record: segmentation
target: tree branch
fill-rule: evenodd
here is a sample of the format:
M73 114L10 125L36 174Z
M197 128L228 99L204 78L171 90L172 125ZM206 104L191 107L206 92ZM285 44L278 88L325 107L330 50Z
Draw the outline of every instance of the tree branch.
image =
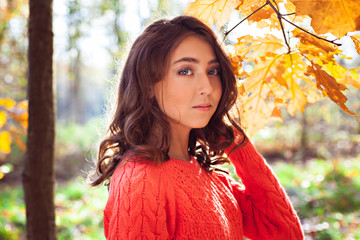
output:
M291 51L290 45L289 44L287 40L284 28L282 21L282 17L283 18L278 10L277 5L276 6L276 7L268 0L267 1L276 14L281 27L282 32L283 34L284 40L288 49L288 52L286 53L290 53ZM275 3L276 4L275 0L273 0Z
M294 12L286 14L281 14L281 16L287 16L294 15L296 13Z
M286 20L285 16L293 15L296 13L282 14L280 12L278 6L275 0L270 0L266 0L266 3L261 6L249 15L243 19L239 22L237 24L224 34L223 42L224 42L227 36L237 27L243 22L249 18L267 5L271 5L270 6L277 15L281 28L286 45L288 49L288 53L290 53L291 49L289 44L286 38L286 36L283 23L282 24L282 20L284 20L288 23L314 37L319 39L333 44L339 46L343 45L339 43L334 42L339 39L331 40L329 40L325 38L318 36L299 26L298 26L287 19Z
M232 28L228 31L225 34L223 40L224 41L227 36L238 26L243 22L249 18L264 7L270 3L267 2L264 4L249 15L243 19Z
M301 27L300 27L288 20L282 16L281 15L282 19L283 19L290 24L299 29L309 34L314 37L324 41L326 41L335 45L340 46L343 44L337 43L334 42L338 39L332 40L328 40L328 39L317 36L317 35L310 32Z

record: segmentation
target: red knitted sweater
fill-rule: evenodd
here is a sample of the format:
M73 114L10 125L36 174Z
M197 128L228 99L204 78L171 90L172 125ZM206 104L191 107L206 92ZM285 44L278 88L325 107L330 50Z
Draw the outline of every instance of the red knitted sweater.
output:
M236 182L225 174L205 171L193 157L190 162L173 159L159 165L149 161L130 161L123 165L118 167L112 176L108 201L104 211L104 231L107 239L207 239L221 240L232 239L240 240L244 237L255 240L299 240L304 239L298 217L292 207L286 194L271 170L261 156L257 152L251 143L248 144L230 154L230 158L245 187Z

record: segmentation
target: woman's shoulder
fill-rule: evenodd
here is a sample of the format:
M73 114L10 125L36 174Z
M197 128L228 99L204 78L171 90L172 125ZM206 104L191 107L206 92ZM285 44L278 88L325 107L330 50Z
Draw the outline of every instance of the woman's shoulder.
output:
M121 182L127 181L131 179L132 181L136 180L150 180L157 177L161 172L160 166L158 163L139 157L132 156L134 157L125 157L121 163L117 167L112 177L112 181L123 181Z
M166 181L166 172L162 170L157 163L153 162L149 160L131 158L126 160L117 167L114 173L111 178L110 185L109 199L115 199L120 196L127 199L137 199L140 201L145 198L150 199L163 198L159 196L167 196L168 189L168 185Z

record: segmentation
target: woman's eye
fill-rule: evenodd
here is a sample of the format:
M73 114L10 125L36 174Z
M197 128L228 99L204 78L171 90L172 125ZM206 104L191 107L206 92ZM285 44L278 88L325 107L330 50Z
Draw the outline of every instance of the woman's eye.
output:
M180 70L178 73L181 75L189 76L192 75L192 71L189 69L182 69L184 70Z
M219 75L219 71L220 72L218 68L212 68L214 69L210 69L208 73L210 75L215 75L215 76Z

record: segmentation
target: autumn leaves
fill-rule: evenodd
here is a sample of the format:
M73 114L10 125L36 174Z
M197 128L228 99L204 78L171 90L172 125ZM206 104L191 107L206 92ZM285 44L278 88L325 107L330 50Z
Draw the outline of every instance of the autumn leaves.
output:
M11 99L0 99L0 164L3 159L3 157L11 151L10 147L13 140L17 144L19 148L25 151L26 147L21 136L25 135L28 125L28 113L27 109L28 101L22 101L17 103Z
M198 0L189 4L185 13L198 17L211 25L216 24L219 28L230 29L234 26L225 26L233 11L238 11L242 18L242 22L245 18L250 23L256 23L257 28L267 28L269 33L262 37L254 37L250 34L239 37L236 43L232 45L233 52L230 57L236 75L245 81L239 81L239 91L241 95L238 105L242 112L242 123L250 136L273 120L281 120L281 108L285 108L293 116L297 110L304 111L306 103L312 103L321 99L321 95L329 98L350 114L357 115L347 108L345 104L347 99L343 92L350 85L356 88L360 88L360 68L352 69L346 69L337 62L335 58L347 58L339 48L341 37L350 36L354 42L357 52L360 53L360 34L355 35L350 32L360 31L360 5L357 0L249 0L232 1L220 0ZM246 72L242 69L244 63L253 65L253 70ZM277 34L272 33L281 31L282 38Z

